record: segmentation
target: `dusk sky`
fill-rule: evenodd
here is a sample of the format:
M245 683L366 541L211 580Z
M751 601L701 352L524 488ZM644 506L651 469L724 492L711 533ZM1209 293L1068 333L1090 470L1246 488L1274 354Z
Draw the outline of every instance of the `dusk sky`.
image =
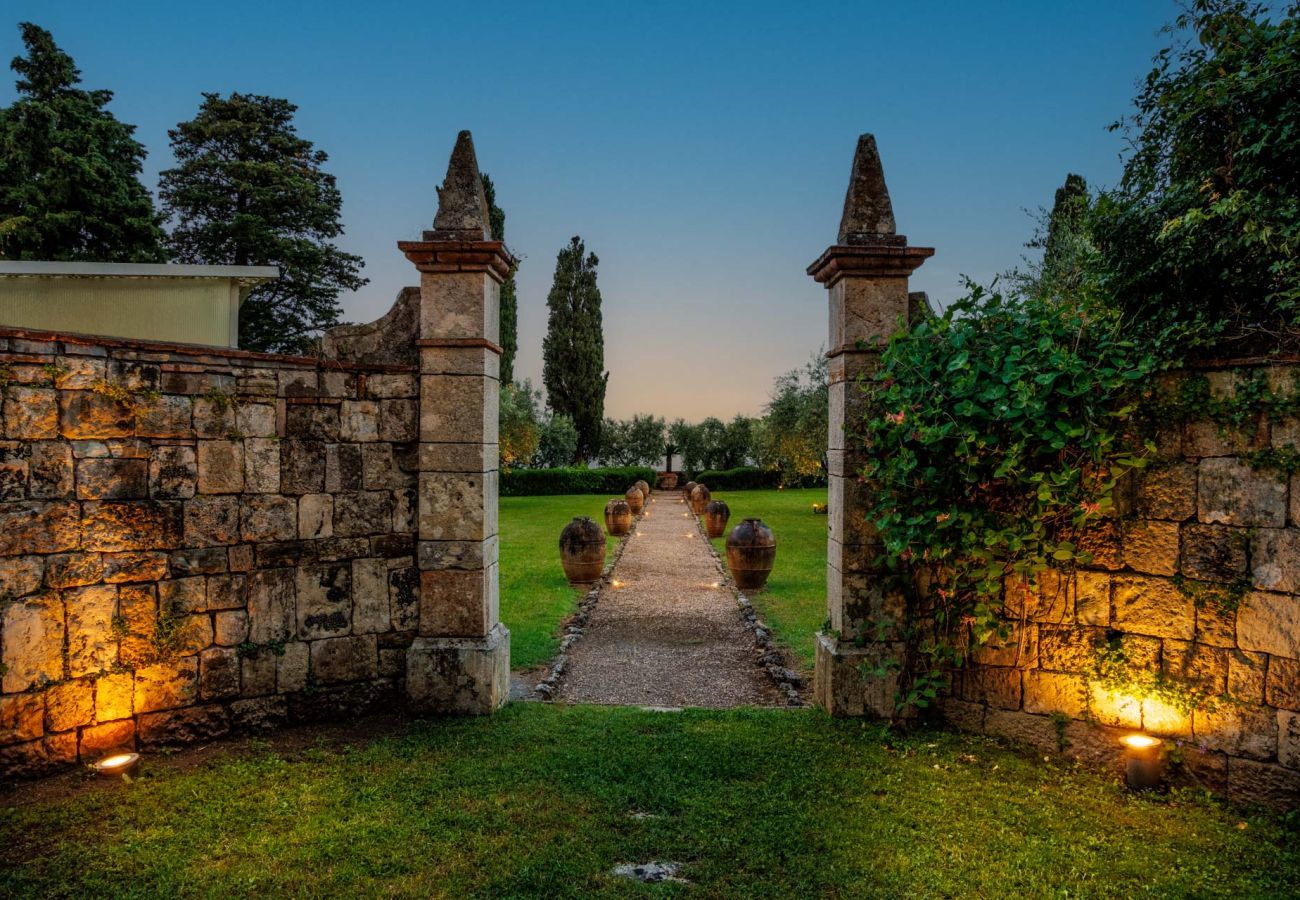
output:
M622 418L638 411L688 419L760 412L775 376L804 362L826 342L826 297L803 270L834 239L856 137L866 130L877 135L900 232L938 252L912 280L941 304L959 295L963 274L983 282L1018 263L1034 224L1026 211L1046 204L1069 171L1097 186L1116 182L1123 139L1105 127L1126 111L1176 6L1167 0L1066 3L363 3L226 2L221 4L7 0L0 26L0 56L7 60L22 50L16 23L28 19L49 29L82 69L85 87L114 90L113 110L151 151L144 182L156 192L158 171L171 163L166 130L195 113L202 91L269 93L297 103L299 132L327 152L344 197L345 248L364 256L370 284L344 301L346 319L363 322L380 316L416 274L394 245L430 226L440 182L458 129L472 129L482 169L491 174L507 216L507 243L521 257L518 374L540 384L547 297L557 250L577 233L600 258L609 386L605 413ZM0 80L0 104L13 100L13 75Z

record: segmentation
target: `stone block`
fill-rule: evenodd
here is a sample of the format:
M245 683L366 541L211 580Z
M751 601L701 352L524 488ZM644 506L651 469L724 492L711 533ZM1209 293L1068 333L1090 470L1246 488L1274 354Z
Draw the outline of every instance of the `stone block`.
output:
M149 473L147 461L140 459L92 459L79 460L76 465L76 494L79 499L135 499L149 496Z
M56 553L76 548L80 538L80 507L74 502L49 502L23 501L19 502L0 503L0 556Z
M136 725L132 719L101 723L82 730L80 740L79 753L83 762L89 763L102 756L107 756L114 752L132 751L135 747Z
M295 370L279 369L276 374L278 382L277 390L280 395L287 397L313 397L317 395L319 390L319 382L318 373L313 370Z
M96 583L102 580L104 572L102 557L99 553L86 553L75 552L51 555L45 559L45 584L51 588L60 589L82 586Z
M168 563L171 571L176 576L220 573L227 570L228 549L224 544L210 547L192 548L180 550L170 554ZM228 552L233 553L239 547L230 547Z
M980 666L960 672L957 678L958 694L963 700L984 704L991 707L1006 709L1019 709L1021 704L1021 672L1013 668Z
M298 638L310 639L347 635L351 629L351 578L350 567L346 565L321 565L300 567L296 572Z
M241 661L241 694L246 697L251 697L275 693L276 689L276 676L279 657L269 649L259 649L258 651L244 655Z
M326 538L333 536L333 497L329 494L319 493L317 494L305 494L299 498L297 510L297 523L298 537L303 539Z
M5 433L10 439L29 440L50 440L59 437L59 416L55 390L10 386L6 391L3 405Z
M1300 529L1261 529L1254 533L1251 544L1252 581L1256 587L1265 590L1292 592L1300 591Z
M1101 725L1131 729L1141 728L1142 716L1142 709L1140 700L1125 694L1109 691L1094 683L1088 683L1087 707L1091 718Z
M58 394L58 432L47 437L61 436L71 439L100 439L129 436L134 433L135 417L131 406L92 391L65 391Z
M28 490L30 445L15 441L0 442L0 501L26 500Z
M852 547L877 545L879 540L878 531L867 518L865 512L869 507L870 488L856 479L832 476L828 481L828 533L831 538L846 546Z
M288 640L296 626L295 615L296 583L294 569L266 569L252 572L247 575L247 587L250 624L249 641L260 644Z
M238 493L244 489L244 450L242 441L216 440L199 441L197 448L198 491L204 495L215 494Z
M444 442L446 443L423 443L419 445L418 465L420 472L459 473L472 473L476 474L497 470L499 460L497 444Z
M285 438L300 441L338 442L340 438L339 410L335 405L295 404L287 406L285 424Z
M413 482L412 474L404 472L399 468L395 459L392 445L385 443L362 445L362 485L367 490L390 490L408 485Z
M240 403L235 410L236 431L245 437L255 439L274 438L277 434L277 418L275 405L270 403Z
M45 730L49 732L61 732L70 730L90 723L94 717L94 699L92 683L85 679L62 682L52 685L44 691L46 713Z
M421 274L421 297L419 306L421 338L483 338L496 342L499 337L499 285L484 272L439 272Z
M1029 713L1043 714L1062 713L1072 718L1083 718L1090 692L1082 676L1032 670L1023 672L1024 710Z
M140 747L147 751L187 745L224 736L230 730L226 708L218 703L142 715L138 717L137 734Z
M44 577L45 559L38 556L20 556L17 557L0 558L0 596L18 598L37 591L42 583Z
M473 376L437 375L422 375L419 417L419 440L427 442L452 442L494 444L498 441L499 387L496 381Z
M413 567L391 569L388 574L389 604L391 621L394 628L403 631L416 631L419 625L419 572Z
M306 642L292 642L285 645L283 654L277 660L277 690L282 693L289 693L301 691L306 687L309 673L309 648Z
M152 456L153 446L149 441L135 438L118 438L106 440L105 444L109 452L109 457L121 459L140 459L147 460Z
M325 461L325 491L331 493L360 490L364 487L363 470L363 459L360 444L338 444L328 446Z
M178 395L161 395L153 402L143 405L136 414L136 434L141 437L157 439L187 439L194 436L192 421L193 400L189 397Z
M136 714L185 706L193 703L197 696L198 686L198 660L196 655L159 663L135 669L134 707Z
M370 400L343 400L339 410L340 439L347 442L373 442L379 440L380 406L378 402Z
M1053 627L1044 625L1039 627L1039 665L1044 669L1060 672L1090 672L1094 666L1099 647L1105 645L1105 634L1101 629L1089 627Z
M1171 580L1140 576L1116 576L1114 586L1114 612L1112 626L1128 632L1144 635L1191 640L1195 633L1195 608L1193 600L1177 588Z
M126 583L156 581L166 577L168 564L168 555L161 551L129 551L103 554L103 581L110 583Z
M214 613L214 641L218 646L229 647L235 647L247 641L249 624L247 611L241 610L224 610Z
M29 471L28 492L33 499L69 499L74 491L73 458L71 447L64 442L52 442L31 443L31 453L28 461Z
M492 350L484 347L462 346L459 347L422 347L419 351L419 364L422 373L432 375L448 375L475 376L496 380L500 377L500 356Z
M312 441L284 440L281 444L281 491L288 494L318 493L325 489L326 475L326 445L320 442Z
M236 389L239 394L244 395L267 396L275 397L280 390L280 382L277 370L271 369L242 369L237 372Z
M1148 698L1142 700L1143 720L1143 729L1153 734L1167 737L1191 739L1193 731L1193 716L1158 700Z
M1294 711L1300 711L1300 661L1273 656L1267 663L1267 675L1265 691L1265 698L1268 705Z
M1180 546L1179 523L1147 520L1136 520L1126 525L1124 532L1124 544L1123 553L1125 564L1137 572L1156 575L1174 575L1178 570Z
M1284 766L1295 769L1300 769L1300 713L1285 711L1277 711L1278 746L1278 761Z
M106 378L106 365L104 360L79 356L59 356L56 362L59 372L53 379L54 386L60 390L87 390L93 388L94 384Z
M1162 653L1162 667L1165 673L1177 679L1194 684L1215 696L1224 694L1228 688L1229 654L1227 650L1194 642L1171 640L1164 641Z
M1228 796L1231 801L1240 804L1260 804L1280 809L1294 809L1300 806L1300 771L1279 765L1240 758L1228 758Z
M1225 753L1233 757L1247 757L1262 760L1274 759L1278 751L1278 714L1268 707L1225 704L1218 704L1214 710L1197 709L1193 716L1195 739L1202 748Z
M149 463L149 481L150 495L156 499L189 499L195 495L197 482L197 466L195 450L191 447L167 445L156 448L153 457Z
M110 585L96 585L68 591L64 593L67 621L67 652L69 673L74 679L108 670L117 662L117 641L113 627L113 619L117 606L117 587Z
M48 593L9 603L0 614L0 632L3 636L3 650L0 659L3 663L1 684L5 693L19 692L62 679L65 630L63 605L56 594Z
M247 602L246 580L244 575L236 574L229 575L216 575L209 578L207 582L207 609L215 611L220 610L244 610Z
M355 636L330 638L311 642L310 646L312 675L315 681L324 684L363 680L378 677L378 661L376 639L372 634Z
M240 694L240 660L236 651L228 647L215 647L202 651L199 656L200 668L199 690L201 699L205 701L235 697Z
M495 566L479 571L464 571L446 570L421 572L419 632L424 636L480 637L487 634L499 619L499 591L497 570Z
M499 622L485 639L418 637L406 653L406 690L409 709L418 714L487 714L499 708L508 700L510 681L509 654L509 632Z
M105 501L101 502L88 502L83 505L81 523L82 545L85 550L112 552L139 550L172 549L180 546L182 535L182 505L175 501L145 501L119 502Z
M228 548L228 569L233 572L248 572L254 567L255 559L254 547L248 545L241 545Z
M184 543L191 547L223 546L237 543L240 539L240 497L232 495L200 495L184 502Z
M334 498L333 532L335 536L348 537L386 533L392 529L392 494L387 491L359 491L336 494Z
M499 551L499 537L495 536L482 541L420 541L418 545L418 559L420 569L445 569L480 570L497 562Z
M1075 574L1075 611L1077 624L1087 626L1104 626L1109 624L1111 607L1111 577L1108 573L1082 570Z
M286 724L288 717L287 699L283 697L259 697L261 698L240 700L230 704L229 712L232 731L240 733L264 733Z
M1198 606L1196 613L1196 640L1205 644L1216 647L1231 648L1236 646L1236 613L1235 609L1221 608L1213 602L1205 602Z
M251 493L276 493L280 492L281 478L280 474L281 452L279 440L265 438L251 438L244 441L245 453L245 466L244 489Z
M1197 420L1185 423L1182 444L1184 455L1191 458L1216 457L1235 457L1251 451L1265 448L1269 444L1266 418L1261 415L1255 421L1240 429L1223 426L1208 420Z
M1255 469L1241 459L1230 457L1202 459L1199 464L1198 519L1203 523L1215 523L1232 525L1276 528L1286 525L1287 503L1287 485L1270 472Z
M1112 519L1104 519L1085 526L1077 542L1078 549L1091 555L1091 564L1095 569L1119 570L1123 564L1123 544L1119 522Z
M1241 649L1268 653L1276 657L1283 657L1294 660L1300 658L1300 601L1294 595L1261 591L1250 591L1243 599L1237 615L1237 642Z
M497 534L497 505L494 501L498 493L497 472L453 474L422 472L419 477L419 536L421 540L440 541L483 541Z
M133 713L134 675L129 672L118 672L102 676L95 683L95 719L100 722L129 718Z
M418 384L414 375L402 374L386 374L377 373L368 375L365 381L365 395L374 399L405 398L413 398L418 396Z
M381 559L359 559L352 562L352 629L354 634L367 634L387 631L390 627L389 581L387 560Z
M292 540L297 537L297 503L293 498L272 494L245 495L242 501L241 522L241 537L244 542L254 543Z
M212 396L214 397L198 397L193 399L193 426L196 436L200 438L220 438L224 439L237 432L234 404L229 398Z
M1141 473L1137 479L1135 509L1138 516L1145 519L1184 521L1196 515L1198 466L1191 463L1172 461Z
M419 432L418 415L418 404L414 399L386 399L379 402L379 440L402 443L417 440Z
M158 587L160 609L167 615L186 615L207 610L206 579L202 576L192 576L159 582Z
M1189 524L1182 527L1180 572L1190 578L1223 583L1232 582L1246 572L1248 539L1246 531L1239 529L1216 525Z

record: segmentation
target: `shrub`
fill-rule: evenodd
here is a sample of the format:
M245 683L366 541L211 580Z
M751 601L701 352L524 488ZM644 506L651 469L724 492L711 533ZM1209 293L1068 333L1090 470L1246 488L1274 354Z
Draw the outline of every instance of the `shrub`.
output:
M501 473L499 492L501 496L524 496L578 494L615 494L620 496L637 480L645 480L649 483L654 484L655 474L652 469L643 467L588 468L584 467L568 467L543 469L518 469Z
M699 473L692 480L705 484L712 490L737 490L770 489L782 486L782 473L778 470L753 467L741 467L725 470L707 470Z

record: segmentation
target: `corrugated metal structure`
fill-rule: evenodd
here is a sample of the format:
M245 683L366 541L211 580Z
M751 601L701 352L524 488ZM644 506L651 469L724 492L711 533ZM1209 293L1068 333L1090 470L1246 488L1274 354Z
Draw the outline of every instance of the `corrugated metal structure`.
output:
M276 267L31 261L0 261L0 326L223 347L237 347L239 307L249 292L256 285L279 277Z

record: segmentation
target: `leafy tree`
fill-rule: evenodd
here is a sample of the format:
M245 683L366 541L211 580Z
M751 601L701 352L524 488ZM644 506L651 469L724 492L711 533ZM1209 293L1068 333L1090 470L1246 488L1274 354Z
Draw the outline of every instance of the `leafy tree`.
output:
M756 456L754 444L755 434L755 420L742 415L736 415L725 427L718 449L718 468L731 469L746 465L750 460Z
M533 460L533 466L539 468L554 468L570 465L577 451L578 433L571 419L567 416L560 414L552 414L541 426L537 452Z
M584 462L599 453L604 402L609 373L604 372L601 296L596 282L598 259L594 253L588 254L580 237L574 236L569 246L558 252L553 285L547 299L549 312L548 327L543 346L543 378L550 408L556 413L568 416L577 430L578 437L574 461Z
M679 418L668 427L668 445L665 450L666 453L674 453L680 456L682 469L687 472L700 472L704 448L700 426L690 424Z
M760 457L764 467L781 470L784 481L792 483L805 479L825 477L829 411L827 359L818 351L802 369L793 370L777 378L766 411Z
M715 417L708 417L699 424L700 450L700 460L704 469L716 469L721 468L722 448L726 432L726 425L719 419Z
M499 436L499 461L502 469L508 471L517 465L527 465L533 458L538 450L541 432L538 410L539 392L534 390L530 382L526 380L522 383L501 384L500 393Z
M321 168L329 157L299 135L292 121L297 107L286 100L258 95L233 93L228 97L206 92L197 116L168 132L178 165L162 173L160 191L166 215L173 224L170 240L178 260L195 263L279 266L281 278L252 290L240 312L240 346L246 349L282 352L308 352L318 331L340 323L339 294L365 285L360 257L342 251L331 241L342 234L341 197L333 177Z
M618 466L657 465L663 459L665 450L665 421L648 414L636 414L629 420L605 419L602 429L602 447L599 457L603 462Z
M133 137L134 127L120 122L106 108L113 96L111 90L82 90L80 73L71 57L56 45L50 32L27 21L19 25L27 56L12 59L18 99L0 112L0 256L11 259L78 260L137 262L165 262L164 236L149 194L139 180L146 151Z
M501 286L499 318L500 344L503 351L500 362L500 379L503 385L513 382L514 363L517 351L517 292L516 277L517 265L512 265L508 278ZM505 241L505 226L506 216L504 210L497 205L494 184L486 173L481 176L488 204L491 232L494 240Z
M1159 52L1136 100L1134 115L1112 126L1124 132L1131 147L1119 189L1100 197L1093 230L1102 255L1106 292L1134 326L1152 333L1171 324L1194 329L1193 341L1217 355L1275 349L1280 340L1294 347L1300 338L1300 139L1300 3L1291 2L1275 17L1266 5L1238 0L1193 0L1171 29L1185 39Z
M1091 285L1096 271L1097 253L1091 230L1092 199L1085 178L1071 172L1062 186L1057 189L1051 210L1040 210L1039 227L1027 247L1042 251L1041 259L1029 263L1027 269L1009 272L1011 282L1018 293L1028 297L1059 300L1076 298Z

